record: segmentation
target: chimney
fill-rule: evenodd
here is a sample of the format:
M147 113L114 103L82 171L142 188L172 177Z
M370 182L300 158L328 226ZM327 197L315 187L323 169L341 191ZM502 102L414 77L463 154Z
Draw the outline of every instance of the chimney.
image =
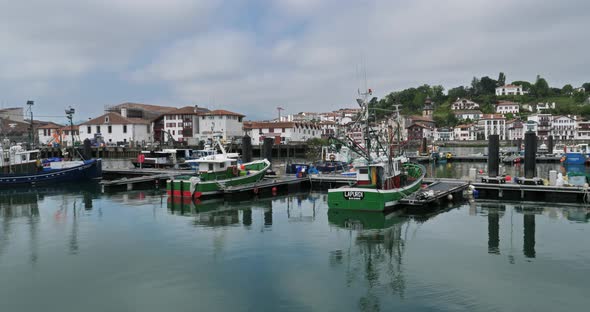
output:
M127 118L127 108L121 108L121 113L122 117Z

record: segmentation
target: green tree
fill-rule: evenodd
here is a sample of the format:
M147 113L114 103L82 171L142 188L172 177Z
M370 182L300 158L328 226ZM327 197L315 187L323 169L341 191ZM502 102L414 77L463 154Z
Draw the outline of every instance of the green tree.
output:
M534 85L535 96L538 98L547 97L549 94L549 90L550 92L549 86L546 80L539 75L537 75L537 77L536 81Z
M480 81L477 77L473 77L471 84L471 87L470 92L472 96L476 96L481 94L481 86Z
M573 93L573 98L576 103L584 103L588 98L588 97L587 93L580 91L576 91L574 92Z
M585 82L587 83L582 84L582 86L585 90L586 92L590 92L590 82Z
M504 86L506 81L506 77L504 73L502 72L500 72L499 75L497 82L497 86Z
M452 101L454 101L459 98L464 98L468 96L470 94L469 93L466 87L462 86L460 86L455 88L449 89L448 94L448 99Z
M504 115L507 120L511 120L515 118L514 117L513 113L507 113Z
M487 76L485 76L480 79L481 94L491 95L495 94L495 89L497 85L497 81L492 79Z
M570 84L565 84L561 90L562 94L567 95L572 95L573 91L573 86Z
M514 81L510 84L517 85L518 85L522 87L524 91L530 91L532 86L533 85L529 82L525 81Z

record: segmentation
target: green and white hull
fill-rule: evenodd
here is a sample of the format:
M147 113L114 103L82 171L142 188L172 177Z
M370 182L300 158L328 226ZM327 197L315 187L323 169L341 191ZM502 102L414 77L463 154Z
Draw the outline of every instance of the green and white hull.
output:
M227 172L218 173L204 174L200 176L191 176L179 177L167 181L167 194L171 196L192 197L196 198L207 197L223 194L225 188L253 183L262 180L271 165L269 161L266 159L243 164L244 168L237 171L233 171L229 168Z
M370 185L365 185L347 186L328 190L328 205L330 209L341 209L363 211L372 211L381 212L392 208L398 204L399 200L415 192L420 189L425 173L425 167L414 164L403 164L408 173L408 177L412 179L408 184L398 188L386 189L379 189Z

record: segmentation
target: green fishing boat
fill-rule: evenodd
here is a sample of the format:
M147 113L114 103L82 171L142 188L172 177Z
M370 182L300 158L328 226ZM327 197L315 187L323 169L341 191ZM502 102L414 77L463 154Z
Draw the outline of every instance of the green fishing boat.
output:
M397 129L390 128L384 133L377 133L369 126L369 107L366 97L371 94L370 88L367 93L363 93L364 98L357 100L363 110L365 137L365 145L361 146L350 139L346 140L333 139L342 144L349 144L352 149L363 158L365 164L356 166L356 180L355 184L328 190L328 204L330 209L342 209L364 211L383 211L392 209L398 204L399 200L419 190L426 172L425 168L419 164L409 163L407 158L402 153L400 149L395 157L395 146L400 146L400 118L399 109L395 109L396 116L394 120L397 125ZM397 143L393 138L397 135Z
M197 159L198 167L198 175L193 175L181 176L168 180L166 187L168 196L179 197L200 198L221 195L227 187L231 187L254 183L258 182L263 179L271 164L268 160L264 159L238 165L235 155L227 154L221 143L217 142L222 154L210 155Z

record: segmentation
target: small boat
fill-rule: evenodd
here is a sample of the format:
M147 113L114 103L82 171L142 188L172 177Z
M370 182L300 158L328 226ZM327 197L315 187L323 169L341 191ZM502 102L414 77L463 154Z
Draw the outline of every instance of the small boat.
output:
M271 164L268 160L264 159L238 165L238 162L236 158L229 157L222 145L219 144L222 153L199 158L198 161L198 175L193 175L183 176L168 180L166 186L168 195L185 197L198 198L211 197L223 194L226 188L259 182L270 168Z
M566 147L566 153L561 158L561 162L567 165L584 165L588 158L588 154L589 150L588 148L588 144L578 144L574 146Z
M0 146L0 187L45 184L52 184L66 182L73 182L97 179L102 178L102 164L101 159L97 159L74 161L57 161L49 162L49 166L44 166L42 160L38 158L40 150L25 150L18 146L12 146L9 151L4 151Z
M164 149L160 151L141 151L140 154L143 158L143 162L139 162L139 158L132 160L133 165L137 168L170 168L189 169L189 164L185 163L185 160L191 159L192 150L188 149Z

